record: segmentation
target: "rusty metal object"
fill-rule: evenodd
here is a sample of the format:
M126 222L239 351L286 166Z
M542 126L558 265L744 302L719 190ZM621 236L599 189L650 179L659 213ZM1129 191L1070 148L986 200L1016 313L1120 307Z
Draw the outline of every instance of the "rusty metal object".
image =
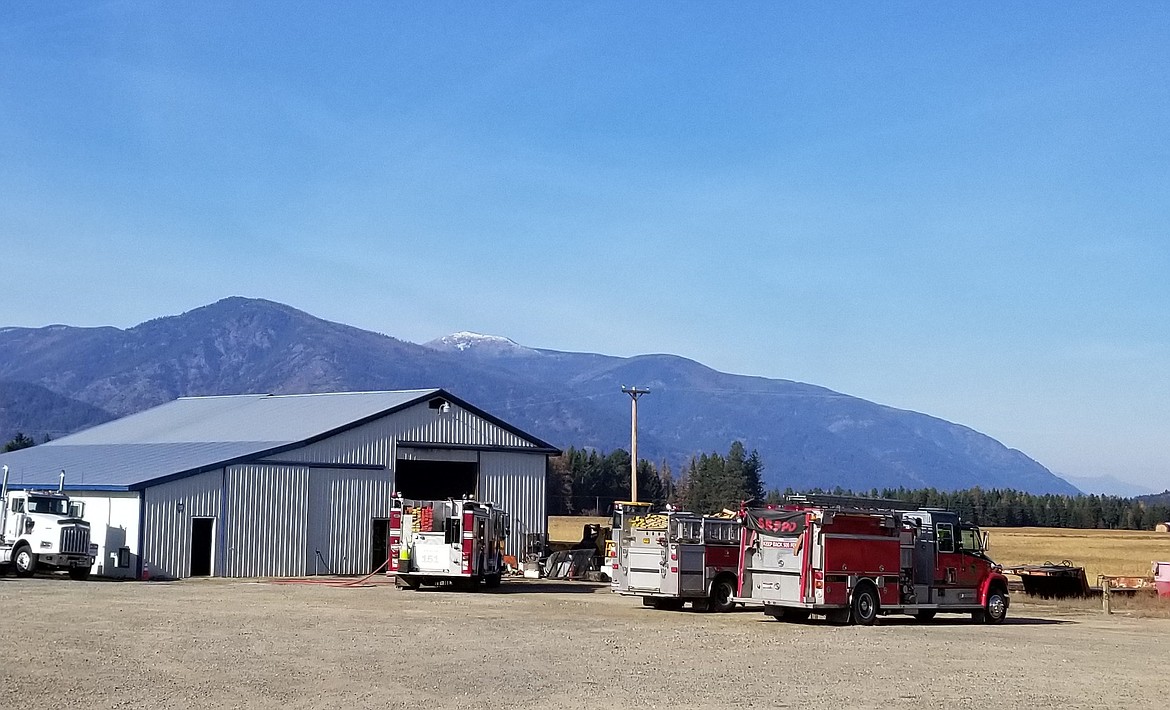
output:
M1056 598L1088 597L1091 593L1084 568L1073 565L1071 561L1065 560L1058 564L1049 562L1039 565L1022 565L1003 569L1004 573L1020 576L1025 594L1047 599Z

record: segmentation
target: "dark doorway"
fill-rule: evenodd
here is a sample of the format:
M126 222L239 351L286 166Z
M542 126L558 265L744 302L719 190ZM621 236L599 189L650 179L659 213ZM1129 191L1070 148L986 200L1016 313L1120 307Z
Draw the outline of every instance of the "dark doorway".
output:
M389 531L387 519L372 519L372 531L371 566L370 571L371 573L381 570L388 561L388 537Z
M395 488L403 497L422 500L437 500L474 495L478 476L478 466L476 462L431 461L419 460L398 460L396 464L395 477Z
M194 577L203 576L210 576L212 572L212 558L214 518L193 518L191 530L191 553L190 576Z

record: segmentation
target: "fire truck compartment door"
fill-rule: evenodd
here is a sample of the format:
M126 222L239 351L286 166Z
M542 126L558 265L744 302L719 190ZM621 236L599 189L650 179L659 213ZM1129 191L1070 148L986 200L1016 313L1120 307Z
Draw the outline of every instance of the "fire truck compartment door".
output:
M706 595L705 582L706 578L705 561L706 557L704 545L693 545L679 544L677 548L677 564L679 584L679 592L685 595L695 595L702 596Z
M453 560L452 546L446 543L444 533L413 533L412 538L412 556L414 569L421 572L442 572L459 571L461 560Z
M665 548L656 545L652 547L633 546L629 551L628 556L627 584L631 590L661 592L664 574L664 560Z

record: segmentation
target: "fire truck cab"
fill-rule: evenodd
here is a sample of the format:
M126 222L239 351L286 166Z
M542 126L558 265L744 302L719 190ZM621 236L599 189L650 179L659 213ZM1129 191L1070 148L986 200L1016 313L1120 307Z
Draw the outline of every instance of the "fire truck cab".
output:
M394 497L391 509L388 536L389 557L387 574L395 577L399 586L415 589L424 584L448 583L471 587L484 583L488 587L499 586L504 570L504 549L509 530L508 515L489 503L465 499L432 500L424 501Z
M628 503L616 503L609 559L612 591L620 594L641 597L644 605L660 609L679 610L688 602L697 610L730 611L735 605L732 599L737 588L740 526L737 519L698 515L668 507L663 513L649 514L650 506Z
M985 537L976 526L962 524L957 514L950 511L905 509L905 503L842 496L793 496L783 507L743 511L741 585L736 600L764 605L765 613L778 618L804 620L811 614L824 614L831 622L873 624L880 615L902 612L927 621L938 613L969 613L977 622L998 623L1005 618L1009 604L1007 579L985 552Z

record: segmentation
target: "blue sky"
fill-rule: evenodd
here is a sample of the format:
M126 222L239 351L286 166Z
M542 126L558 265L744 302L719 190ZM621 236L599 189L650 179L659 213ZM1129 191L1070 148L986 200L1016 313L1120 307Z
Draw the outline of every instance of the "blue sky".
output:
M646 9L632 4L86 3L0 4L0 229L5 253L0 325L130 325L239 294L276 300L320 316L419 342L462 329L505 335L530 346L617 354L675 352L725 371L799 380L967 424L1069 475L1114 475L1158 490L1170 484L1170 7L1164 4L995 3L677 4Z

